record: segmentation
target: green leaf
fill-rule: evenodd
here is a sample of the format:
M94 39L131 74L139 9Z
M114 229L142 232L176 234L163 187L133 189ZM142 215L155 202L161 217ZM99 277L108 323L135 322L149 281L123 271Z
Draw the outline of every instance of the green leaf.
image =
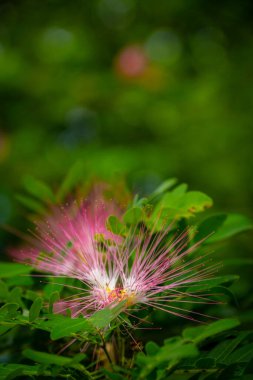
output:
M58 301L60 299L60 295L58 291L53 292L50 296L49 303L49 313L53 313L53 307L54 303Z
M115 216L114 215L110 215L107 220L106 225L107 229L113 233L117 235L121 235L125 233L126 232L126 228L124 224Z
M40 311L42 307L43 301L41 297L39 297L35 299L30 309L29 314L29 321L32 322L33 322L39 317Z
M36 198L45 202L49 202L47 201L54 202L55 200L54 195L51 189L45 183L30 176L26 176L24 180L24 186L27 191Z
M192 191L186 193L179 202L179 208L183 209L187 211L189 216L190 216L195 213L201 212L208 208L210 208L213 204L213 202L211 198L205 194L201 192L196 191Z
M12 318L15 318L18 313L17 311L19 308L19 304L15 303L7 303L1 307L0 310L0 316Z
M236 281L238 281L240 277L237 275L226 275L222 276L219 276L202 281L199 284L191 286L188 289L187 287L187 292L190 293L194 293L195 291L202 290L210 289L219 285L224 285L229 286Z
M5 283L2 281L0 281L0 299L2 300L6 300L8 298L9 294L8 288L6 284L7 283Z
M253 359L253 342L235 350L230 356L229 356L225 362L227 364L231 364L239 362L248 362Z
M114 373L110 372L103 368L102 370L104 374L105 372L106 376L106 379L115 380L126 380L126 377L121 375L117 373Z
M1 262L0 265L0 278L7 278L16 276L23 275L30 273L32 271L32 267L31 267L27 265L12 263L7 263Z
M194 240L199 241L205 238L211 234L213 235L223 224L227 217L227 214L217 214L219 215L214 215L210 217L205 219L197 228L197 232L196 236ZM209 238L205 240L205 242L209 242L210 238Z
M152 356L154 355L159 351L160 347L154 342L151 341L149 342L145 345L145 348L147 355Z
M6 279L6 284L7 282L8 286L24 286L29 287L33 285L34 283L33 279L29 276L20 276L16 277L17 276Z
M198 356L198 351L194 343L188 343L179 338L175 338L174 340L170 339L170 343L166 343L163 347L161 347L157 353L151 356L146 356L142 353L138 354L136 362L141 369L139 376L136 379L141 380L147 379L147 376L156 368L163 364L171 362L177 362L182 359L192 357Z
M118 305L113 308L108 307L102 310L96 312L89 320L95 328L97 328L101 329L109 326L109 325L124 309L126 302L127 301L121 301Z
M12 289L9 296L9 301L17 304L24 309L26 307L23 302L22 299L22 289L20 287L16 287Z
M46 210L44 206L39 202L27 196L18 194L15 198L24 206L30 210L31 211L40 214L45 214Z
M23 352L23 356L38 363L45 364L54 364L60 366L77 366L72 362L77 363L84 359L87 356L84 354L80 354L79 353L78 358L73 357L73 358L69 357L61 356L55 354L51 354L34 350L32 349L25 349Z
M198 359L195 364L195 367L198 368L205 369L214 368L216 364L215 359L207 356L206 357Z
M178 220L184 218L188 218L193 217L195 213L199 213L212 206L212 199L203 193L194 191L185 193L177 188L172 191L165 194L156 206L151 216L151 222L155 223L160 220L159 229L163 225L163 221L167 221L168 223L173 220Z
M25 298L29 300L34 301L38 296L38 295L35 291L29 290L27 290L23 296Z
M229 360L231 354L237 347L240 344L251 334L253 334L249 331L243 331L239 333L240 334L233 339L228 339L218 344L209 354L209 356L214 358L218 363L225 363L227 359Z
M45 299L47 299L49 300L51 296L51 294L57 291L60 293L64 288L66 280L65 278L57 278L57 277L53 279L49 278L49 284L48 282L46 285L45 285L43 290L44 292ZM54 282L50 282L50 281L56 281ZM58 280L59 282L59 283L57 282Z
M229 266L228 265L234 266L247 265L245 266L252 265L253 265L253 259L245 258L234 258L230 259L223 259L223 261L222 261L225 267Z
M154 190L149 199L161 194L172 188L177 182L177 179L175 178L170 178L172 179L168 179L163 182Z
M236 319L223 319L210 324L207 326L200 326L192 328L186 328L183 332L183 337L188 340L190 340L196 343L199 343L210 337L211 337L217 334L231 329L236 327L241 323Z
M226 219L217 232L208 239L208 243L215 243L222 240L226 239L236 234L249 230L253 228L253 224L251 220L247 217L243 215L237 214L228 214Z
M9 331L12 327L10 326L0 326L0 335L2 335Z
M57 193L56 197L58 201L62 201L65 197L77 184L83 177L84 175L84 165L82 161L77 161L70 169L66 176Z
M14 379L21 376L22 375L26 376L25 379L28 376L38 375L40 370L40 366L32 366L21 364L0 364L0 380L9 380ZM49 372L44 373L48 376Z
M58 318L56 318L43 325L51 328L51 332L50 336L52 340L56 340L61 338L70 336L75 333L80 332L92 332L93 328L89 320L89 319L81 317L80 318L76 318L74 319L62 316L59 315Z
M131 209L127 210L123 217L124 222L129 225L133 225L137 224L144 219L144 214L142 208L138 207L132 207Z

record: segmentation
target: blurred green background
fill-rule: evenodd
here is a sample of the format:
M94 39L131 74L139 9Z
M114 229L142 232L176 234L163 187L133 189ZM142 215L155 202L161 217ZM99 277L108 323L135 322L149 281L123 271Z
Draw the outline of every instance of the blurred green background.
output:
M83 162L83 178L125 178L131 190L143 193L151 191L165 178L174 176L189 184L191 189L204 191L214 199L216 209L252 214L252 137L253 93L252 88L253 46L252 1L222 1L175 0L155 2L150 0L84 0L68 1L46 0L42 2L2 0L0 6L0 170L1 180L0 195L0 223L13 224L22 214L15 200L15 193L21 191L26 177L31 175L46 181L54 187L61 182L68 169L78 160ZM234 252L242 247L249 252L249 241L242 237L234 243ZM11 238L1 231L5 241Z

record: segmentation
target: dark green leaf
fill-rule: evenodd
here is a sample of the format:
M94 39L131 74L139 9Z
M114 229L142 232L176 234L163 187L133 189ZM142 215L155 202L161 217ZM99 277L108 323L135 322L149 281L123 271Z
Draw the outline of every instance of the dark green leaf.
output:
M253 224L251 220L247 217L243 215L237 214L228 214L226 219L222 225L214 235L210 236L209 240L208 238L208 243L214 243L230 237L238 233L249 230L253 228Z
M154 355L159 351L160 347L154 342L151 341L149 342L145 345L145 350L147 354L147 355L152 356Z
M199 241L205 238L211 234L213 235L223 224L227 217L227 215L225 214L221 214L217 215L214 215L206 219L197 227L197 231L198 231L195 238L195 241ZM209 238L205 240L205 242L209 242Z
M24 378L25 378L35 375L35 376L39 374L40 372L40 367L38 366L32 366L21 364L0 364L0 380L11 380L21 376L24 375L23 379ZM50 375L50 371L46 371L44 375Z
M232 259L223 259L223 263L225 267L229 265L234 266L249 265L253 265L253 259L243 258L236 258Z
M11 318L15 318L18 313L19 305L20 304L14 303L8 303L4 305L0 308L0 316Z
M54 303L58 301L60 299L60 295L58 291L53 292L50 296L49 303L49 312L52 313L53 311L53 307Z
M65 197L78 183L84 175L84 165L82 161L77 161L70 169L59 189L56 197L58 201L62 201Z
M141 369L139 376L137 378L138 380L147 379L147 377L153 370L159 366L164 363L168 363L171 361L176 362L184 358L193 357L198 356L198 351L196 347L193 343L186 343L179 338L171 341L171 344L167 343L162 347L161 347L157 353L151 356L146 356L142 353L138 355L136 360L137 364Z
M45 202L49 201L54 202L54 195L51 189L45 183L30 176L26 176L24 180L24 186L27 191L36 198Z
M206 356L206 357L198 359L195 364L196 368L206 369L213 368L215 367L216 363L214 358Z
M209 353L210 357L212 357L219 363L223 363L230 357L231 353L235 350L237 346L243 342L243 341L252 333L248 331L244 331L240 333L239 334L239 335L234 338L225 340L220 343Z
M11 326L0 326L0 335L3 335L4 334L12 328Z
M41 203L34 199L33 199L30 197L22 195L16 195L16 198L20 203L31 211L40 214L45 214L46 210L46 209Z
M7 283L5 283L2 281L0 281L0 299L2 300L6 300L8 298L9 294L8 288L6 284Z
M75 368L75 363L74 366L72 362L77 363L83 360L86 356L85 354L79 354L77 359L75 362L75 358L67 357L54 354L51 354L30 349L26 349L22 352L25 357L30 359L38 363L47 364L54 364L60 366L66 366L66 365L71 367L71 363Z
M41 297L39 297L35 299L30 309L29 314L29 321L32 322L33 322L39 317L40 311L42 307L43 301Z
M236 319L223 319L210 324L206 326L201 326L190 328L186 328L183 332L183 337L188 340L190 340L196 343L200 343L206 339L224 331L229 330L236 327L240 324L238 320Z
M238 281L240 277L237 275L226 275L222 276L219 276L205 280L197 285L191 286L187 289L187 292L192 293L193 293L198 290L201 290L210 289L219 285L224 285L228 286L235 282L236 281Z
M232 364L238 362L248 362L253 359L253 342L235 350L225 361L226 364Z

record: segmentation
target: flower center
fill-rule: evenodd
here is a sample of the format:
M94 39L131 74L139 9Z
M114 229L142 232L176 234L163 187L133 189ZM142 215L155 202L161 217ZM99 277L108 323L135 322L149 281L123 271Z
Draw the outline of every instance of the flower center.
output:
M106 290L108 302L111 303L117 301L115 302L120 302L127 299L126 306L130 306L134 304L134 294L129 294L124 288L120 287L114 288L116 289L111 289L108 287L107 286Z
M109 303L110 302L118 301L119 302L127 298L127 296L126 292L123 288L119 287L112 290L108 287L107 286L106 291L108 299Z

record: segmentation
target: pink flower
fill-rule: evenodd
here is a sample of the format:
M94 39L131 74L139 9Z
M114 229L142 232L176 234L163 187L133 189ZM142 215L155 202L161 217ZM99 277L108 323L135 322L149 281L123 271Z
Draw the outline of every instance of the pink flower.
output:
M186 290L200 285L216 271L217 265L205 265L203 256L196 256L194 252L199 244L189 247L189 230L167 240L172 227L165 228L163 232L147 231L143 227L137 226L124 237L118 236L107 230L106 223L108 216L115 213L120 217L120 212L113 202L98 201L94 203L85 202L79 207L74 202L66 208L54 208L52 215L46 219L38 222L34 239L35 248L23 250L16 259L30 263L37 269L58 276L64 276L80 280L81 286L70 286L79 293L62 300L54 310L62 312L68 308L72 311L73 318L79 314L90 315L96 311L124 301L124 311L129 314L129 309L139 304L162 310L172 314L194 320L201 314L193 311L186 313L185 309L175 305L174 300L178 303L214 303L208 299L209 294L204 295L196 291Z
M217 270L217 264L205 266L202 256L190 256L199 244L188 247L188 230L168 242L164 242L169 232L170 228L158 234L147 233L141 228L136 237L135 231L129 234L125 240L119 242L115 245L105 244L103 257L82 280L88 288L76 298L75 296L66 302L66 307L73 308L79 307L75 314L88 314L108 306L114 306L121 301L125 301L125 312L129 314L128 309L138 304L149 306L168 312L174 315L197 321L199 316L205 316L200 313L192 311L186 316L186 309L173 305L173 301L179 303L217 303L207 298L210 294L202 295L196 292L186 290L190 287L199 286Z
M106 202L101 199L93 203L88 199L79 206L75 201L64 207L53 207L50 215L36 222L35 232L32 233L33 237L29 239L32 244L21 249L12 249L10 254L16 261L23 262L30 264L36 269L53 274L57 276L61 275L68 276L83 280L85 274L93 270L93 267L96 266L99 259L97 247L102 239L112 239L119 242L120 237L113 234L106 229L106 220L112 214L120 214L119 208L113 202Z

